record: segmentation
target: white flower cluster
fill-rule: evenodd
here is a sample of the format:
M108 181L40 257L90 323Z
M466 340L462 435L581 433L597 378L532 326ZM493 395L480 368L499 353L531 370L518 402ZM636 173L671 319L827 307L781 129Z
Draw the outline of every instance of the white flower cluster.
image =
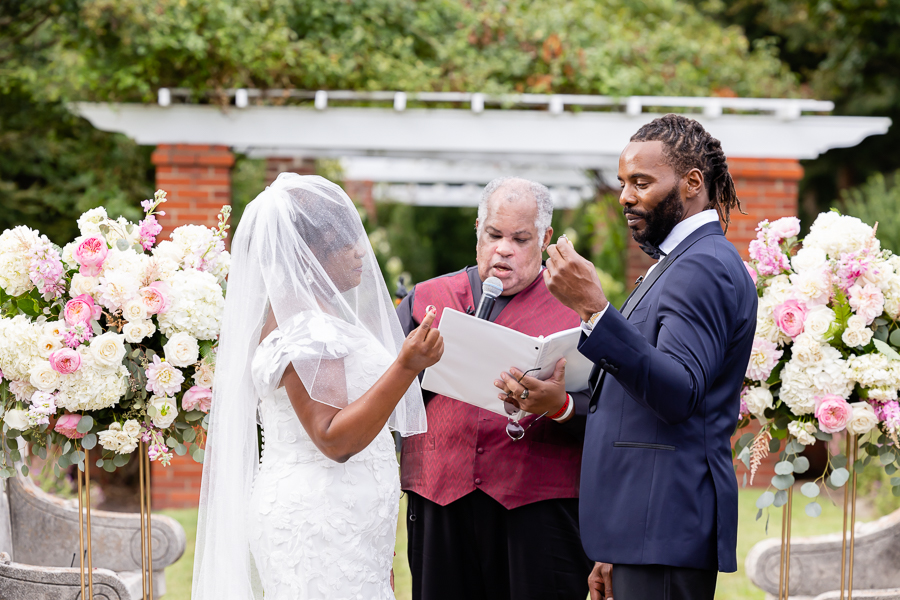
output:
M820 214L811 227L809 233L804 240L804 248L818 248L824 251L828 256L836 258L843 253L855 252L866 249L874 251L880 250L880 244L875 236L872 228L857 218L843 215L829 211Z
M38 363L43 361L41 348L42 342L43 328L41 324L31 323L25 315L19 315L10 319L6 318L0 320L0 369L3 373L5 378L28 381L32 370Z
M172 258L178 257L177 260L184 269L192 269L201 270L213 274L219 282L224 281L230 264L230 254L224 250L224 242L214 237L214 230L200 225L184 225L174 230L171 236L173 247L167 247L162 251Z
M29 276L29 250L39 242L40 238L39 233L25 226L19 226L0 234L0 287L9 295L18 296L32 290L34 285Z
M874 394L891 397L881 399L896 399L897 391L900 386L900 362L892 361L880 353L872 353L855 356L851 356L847 361L847 374L850 380L865 388L879 389Z
M774 314L775 308L791 297L791 286L790 279L785 275L778 275L770 279L758 303L756 336L777 344L780 346L790 342L791 338L779 329L776 324Z
M131 248L121 251L113 247L103 264L103 269L98 281L96 292L98 302L111 311L116 311L121 309L138 295L146 266L149 259L147 255L139 253Z
M224 299L222 290L214 275L206 272L193 270L183 270L175 273L168 283L172 287L171 303L167 311L158 316L160 330L169 338L180 332L184 332L199 340L214 340L219 333L224 306Z
M102 447L107 450L113 451L119 454L128 454L134 451L137 447L140 440L141 427L137 420L130 419L125 422L124 426L117 422L113 422L106 431L99 432L98 437L99 442Z
M792 357L781 371L780 399L790 408L794 415L812 414L815 410L815 395L835 394L848 399L853 389L853 382L847 375L845 361L838 350L829 345L821 344L807 334L800 334L794 344Z
M78 228L82 237L101 236L100 225L105 223L108 219L108 215L104 207L98 207L89 210L82 214L77 221Z
M125 352L122 335L108 332L92 339L90 345L82 345L77 350L81 358L81 367L74 373L60 377L57 406L70 411L98 410L116 405L128 390L129 372L122 362Z

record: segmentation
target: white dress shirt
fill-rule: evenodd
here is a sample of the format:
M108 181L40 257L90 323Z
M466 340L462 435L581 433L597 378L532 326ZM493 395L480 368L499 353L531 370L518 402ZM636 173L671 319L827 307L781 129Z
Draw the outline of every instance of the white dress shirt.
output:
M660 250L667 255L676 249L680 243L686 239L689 235L702 226L710 223L719 221L719 216L717 211L713 209L707 209L678 223L672 230L659 246ZM582 322L581 327L585 335L589 336L592 330L592 326L588 323ZM646 278L660 262L656 261L648 270L644 276ZM610 304L606 304L608 305L601 311L597 321L604 315Z

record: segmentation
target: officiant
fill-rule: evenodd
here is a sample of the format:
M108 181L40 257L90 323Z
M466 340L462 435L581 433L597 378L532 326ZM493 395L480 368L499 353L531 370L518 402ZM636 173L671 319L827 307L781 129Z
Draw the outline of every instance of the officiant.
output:
M428 432L404 439L401 456L401 488L408 494L408 550L414 600L470 600L534 599L583 600L588 593L587 578L593 565L584 553L579 535L578 492L585 419L589 401L587 393L565 393L565 362L561 360L552 376L530 391L531 401L545 409L546 417L529 416L521 421L524 432L506 428L510 421L496 414L440 395L425 394ZM531 336L547 335L580 326L579 314L561 304L547 290L542 275L542 255L551 240L552 199L546 186L520 178L504 177L490 182L483 191L475 224L477 265L417 284L396 310L407 333L417 327L431 304L437 308L436 327L445 307L472 314L481 298L483 280L494 276L503 282L503 292L494 305L489 320Z

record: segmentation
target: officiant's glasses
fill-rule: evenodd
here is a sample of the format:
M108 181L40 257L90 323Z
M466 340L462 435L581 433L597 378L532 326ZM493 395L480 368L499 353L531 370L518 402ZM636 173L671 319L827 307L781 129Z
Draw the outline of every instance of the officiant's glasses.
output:
M526 430L532 426L541 418L547 414L547 412L540 415L525 427L522 426L515 417L520 409L515 405L508 401L504 401L503 404L508 417L508 422L506 426L506 432L513 441L517 441L523 438ZM540 368L533 368L523 373L522 377L517 380L517 383L521 383L522 379L531 372L540 370Z

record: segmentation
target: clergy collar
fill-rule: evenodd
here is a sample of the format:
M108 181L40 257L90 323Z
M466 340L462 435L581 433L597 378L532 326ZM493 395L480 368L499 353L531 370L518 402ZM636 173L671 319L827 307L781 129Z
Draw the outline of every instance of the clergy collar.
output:
M666 255L670 253L693 232L706 224L719 221L719 216L717 211L713 209L707 209L688 218L678 223L659 246L659 249Z

